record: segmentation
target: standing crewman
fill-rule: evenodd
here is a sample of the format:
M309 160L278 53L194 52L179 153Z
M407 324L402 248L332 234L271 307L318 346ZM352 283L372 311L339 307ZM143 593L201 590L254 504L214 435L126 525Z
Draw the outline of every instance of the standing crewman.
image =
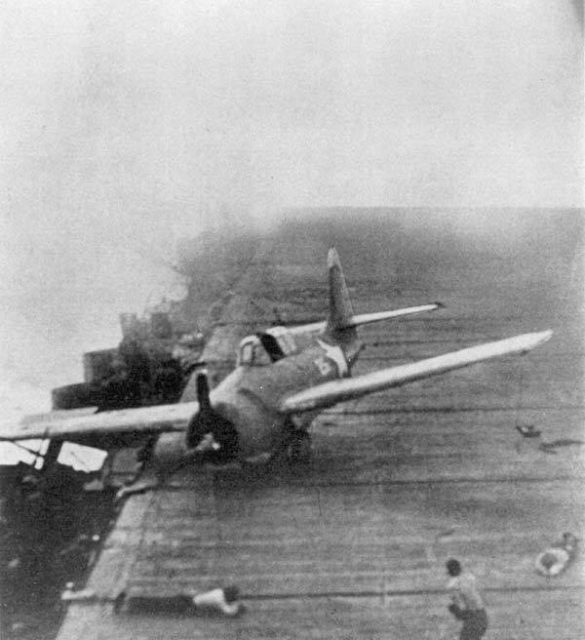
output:
M460 562L455 559L450 559L446 564L447 571L450 577L447 587L451 595L451 603L448 608L451 613L459 620L464 621L460 635L460 640L478 640L483 637L488 627L488 620L482 597L477 588L475 575L468 571L463 571Z

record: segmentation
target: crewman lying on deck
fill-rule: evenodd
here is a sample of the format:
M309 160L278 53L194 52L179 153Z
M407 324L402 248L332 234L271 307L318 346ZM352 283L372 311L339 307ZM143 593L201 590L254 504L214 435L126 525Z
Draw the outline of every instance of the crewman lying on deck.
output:
M228 616L235 616L243 611L243 605L238 601L239 591L237 587L230 586L223 589L219 588L194 596L193 601L198 611L206 610L214 611L218 611Z
M133 596L127 599L124 593L120 595L115 608L117 612L124 611L128 613L158 613L182 615L215 615L219 614L230 617L234 617L244 612L244 605L238 601L239 591L234 585L224 588L219 588L192 596L185 593L168 596Z

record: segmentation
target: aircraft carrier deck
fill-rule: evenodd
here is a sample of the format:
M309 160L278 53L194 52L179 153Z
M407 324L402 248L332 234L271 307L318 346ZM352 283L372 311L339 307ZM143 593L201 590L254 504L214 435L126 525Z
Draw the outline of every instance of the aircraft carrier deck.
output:
M500 228L503 245L447 233L420 241L421 231L390 222L292 223L260 241L256 256L236 286L203 357L224 371L240 337L272 321L271 308L276 305L286 320L302 322L324 313L327 305L325 255L331 243L338 248L357 313L441 300L447 307L435 313L382 323L360 331L366 346L356 372L364 372L527 331L554 329L553 339L527 357L503 359L341 405L322 414L313 426L313 460L305 466L277 468L274 472L232 470L183 470L164 488L127 499L86 584L86 597L70 603L58 640L153 639L371 638L426 639L455 638L460 625L447 611L445 560L456 556L476 574L486 597L490 620L489 639L576 640L585 637L583 554L558 578L540 577L533 568L536 555L567 530L581 536L584 526L582 253L572 239L582 231L574 218L552 217L524 237L513 238ZM138 606L115 613L115 601L123 591L127 604L183 592L201 591L230 584L239 585L247 611L237 619L179 616ZM522 437L515 427L532 424L543 432L541 440Z

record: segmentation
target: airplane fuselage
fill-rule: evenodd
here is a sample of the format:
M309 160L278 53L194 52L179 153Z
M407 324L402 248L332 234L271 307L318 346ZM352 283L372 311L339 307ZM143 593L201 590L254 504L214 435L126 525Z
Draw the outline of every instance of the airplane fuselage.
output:
M318 412L303 414L302 418L291 420L277 410L284 396L322 383L348 376L351 368L345 350L339 345L326 342L322 335L312 336L303 336L304 340L296 339L299 344L310 340L309 346L301 351L293 353L274 362L266 362L262 364L239 364L210 394L210 401L216 413L233 425L238 438L237 460L248 461L272 454L282 448L291 434L291 430L306 430ZM182 402L196 399L195 375L183 393Z
M373 393L397 387L501 356L526 353L550 339L552 331L524 334L378 370L354 377L349 374L362 346L356 328L368 324L439 309L438 303L360 314L354 314L337 252L332 248L328 255L329 313L326 320L290 328L272 327L263 332L245 337L239 344L235 369L212 391L205 371L197 371L192 375L179 403L100 412L69 413L64 417L61 412L31 418L12 429L0 429L0 436L7 441L49 437L58 443L64 440L120 446L128 440L148 443L144 451L145 461L150 462L160 479L171 474L187 461L221 463L236 461L249 462L262 461L281 452L290 453L292 459L304 458L306 432L313 419L323 409Z

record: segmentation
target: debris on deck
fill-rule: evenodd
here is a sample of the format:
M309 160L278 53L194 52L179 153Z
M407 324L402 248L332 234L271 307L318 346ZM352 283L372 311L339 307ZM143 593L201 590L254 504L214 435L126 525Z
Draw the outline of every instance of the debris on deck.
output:
M578 540L576 536L568 532L563 534L562 539L548 548L538 555L535 564L536 571L540 574L549 577L554 577L564 572L572 563L576 557L578 549Z

